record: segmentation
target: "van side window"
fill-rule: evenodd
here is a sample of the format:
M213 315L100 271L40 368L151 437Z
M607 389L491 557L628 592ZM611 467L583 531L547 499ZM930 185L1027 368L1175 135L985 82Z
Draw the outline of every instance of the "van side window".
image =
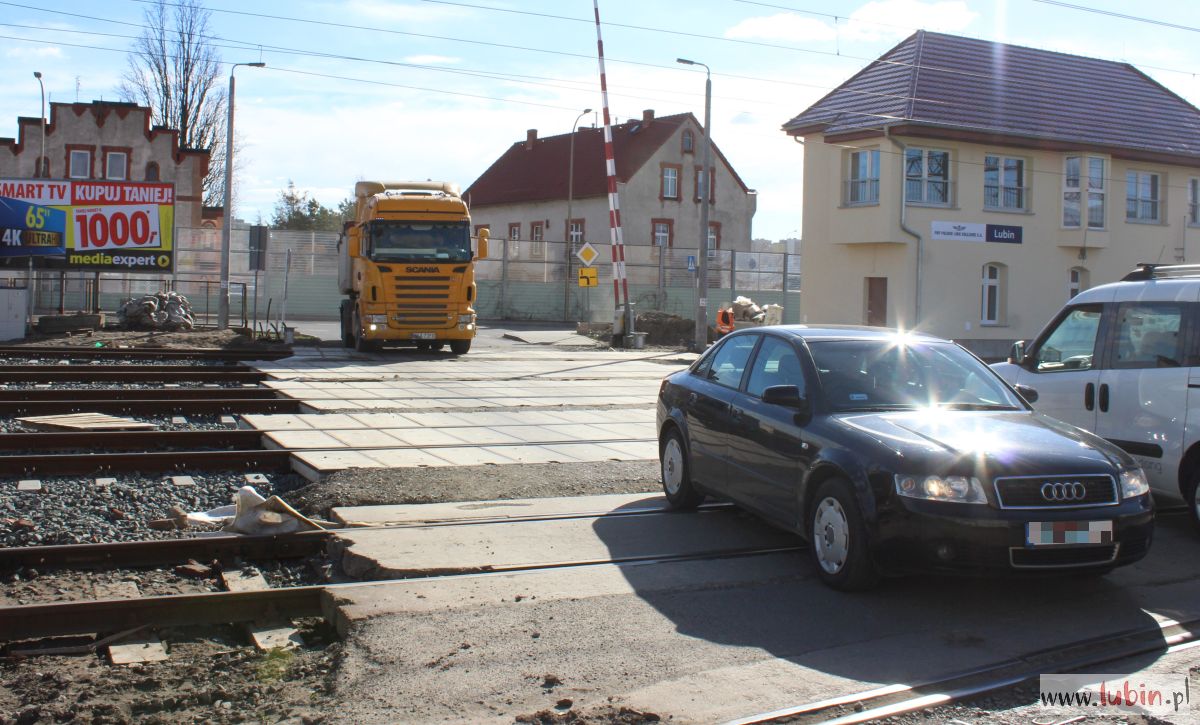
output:
M1112 368L1142 368L1179 367L1183 359L1181 327L1182 309L1179 303L1139 303L1122 303L1117 309L1116 327L1113 345Z
M1080 305L1069 309L1056 326L1044 339L1034 354L1034 369L1038 372L1050 372L1088 370L1092 368L1096 342L1100 328L1102 305Z

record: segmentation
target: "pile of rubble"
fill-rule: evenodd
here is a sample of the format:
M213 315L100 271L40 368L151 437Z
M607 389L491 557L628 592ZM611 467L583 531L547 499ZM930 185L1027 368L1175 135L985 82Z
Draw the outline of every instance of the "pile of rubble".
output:
M781 305L773 304L768 304L761 307L745 296L739 296L728 306L732 309L735 321L751 322L762 325L777 325L782 323L782 317L783 309Z
M195 322L190 303L186 297L175 292L162 292L124 301L118 310L118 325L125 330L188 331L194 327Z

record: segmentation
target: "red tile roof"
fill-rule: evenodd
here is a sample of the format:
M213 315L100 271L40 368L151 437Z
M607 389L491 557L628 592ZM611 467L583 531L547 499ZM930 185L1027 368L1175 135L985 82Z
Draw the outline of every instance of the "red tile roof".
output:
M885 126L925 127L1133 151L1154 154L1200 158L1200 110L1128 64L919 30L783 126L792 135L823 133L830 136L878 131ZM929 128L922 135L938 135Z
M567 199L571 133L534 139L530 149L526 141L516 142L479 177L464 193L472 207L491 205ZM618 179L626 183L673 135L688 120L696 130L696 158L698 164L701 157L702 127L690 112L655 118L648 124L642 119L635 119L613 126L614 154ZM602 128L581 128L576 131L574 149L574 199L602 196L608 192ZM749 190L713 144L714 163L723 163L743 190Z

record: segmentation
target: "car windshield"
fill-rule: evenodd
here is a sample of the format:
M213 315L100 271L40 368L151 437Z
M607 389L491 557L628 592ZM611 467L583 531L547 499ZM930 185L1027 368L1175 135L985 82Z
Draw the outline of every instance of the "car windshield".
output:
M845 340L813 342L809 345L825 396L834 411L898 410L931 407L966 410L1009 410L1024 409L1024 405L987 366L953 343L883 339L879 340Z
M370 258L374 261L416 261L465 262L471 260L471 246L469 226L468 222L423 222L377 221L370 225Z

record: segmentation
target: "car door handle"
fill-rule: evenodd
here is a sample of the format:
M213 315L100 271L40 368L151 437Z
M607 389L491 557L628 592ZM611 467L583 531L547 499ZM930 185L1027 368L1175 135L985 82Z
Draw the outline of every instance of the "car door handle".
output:
M1101 412L1108 412L1109 406L1109 384L1101 384L1099 391L1099 408Z
M731 406L730 413L731 411L731 419L735 422L742 422L744 415L744 410L739 408L735 406Z
M1090 382L1086 384L1084 394L1084 404L1086 410L1091 411L1094 409L1095 395L1095 388L1094 384Z
M693 405L697 403L698 397L697 393L693 392L689 394L687 400L689 405Z

